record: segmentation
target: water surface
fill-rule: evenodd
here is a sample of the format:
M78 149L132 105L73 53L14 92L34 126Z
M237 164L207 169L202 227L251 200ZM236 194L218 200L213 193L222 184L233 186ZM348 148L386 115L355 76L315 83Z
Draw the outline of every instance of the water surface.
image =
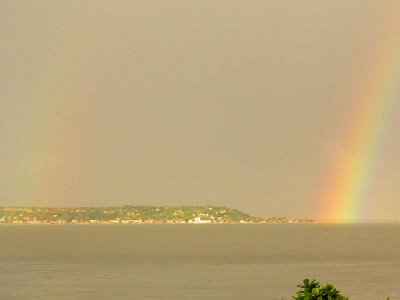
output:
M0 299L248 299L289 299L296 291L296 287L305 277L316 278L324 283L335 283L344 294L350 296L351 300L385 299L388 295L393 300L400 299L400 225L379 224L365 225L275 224L203 225L0 225Z

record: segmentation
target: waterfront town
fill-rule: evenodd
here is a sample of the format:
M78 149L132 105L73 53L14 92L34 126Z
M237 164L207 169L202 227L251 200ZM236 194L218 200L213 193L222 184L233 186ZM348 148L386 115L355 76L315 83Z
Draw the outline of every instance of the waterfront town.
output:
M225 207L209 206L136 206L128 205L119 207L73 207L65 208L43 207L0 207L0 224L142 224L160 223L181 224L225 224L274 223L312 223L313 221L309 219L291 219L284 217L272 217L264 218L254 217L235 209Z

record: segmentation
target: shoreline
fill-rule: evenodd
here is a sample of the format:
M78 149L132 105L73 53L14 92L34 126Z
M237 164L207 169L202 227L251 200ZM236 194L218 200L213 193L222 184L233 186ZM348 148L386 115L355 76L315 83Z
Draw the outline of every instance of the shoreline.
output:
M79 225L109 225L114 226L123 225L121 226L130 225L177 225L208 225L262 225L283 224L287 224L291 225L296 224L336 224L334 223L329 223L307 222L260 222L244 223L234 222L216 223L218 222L213 223L207 222L209 223L191 223L187 222L183 223L175 222L140 222L124 223L102 222L97 223L0 223L0 226L5 225L31 225L35 226L46 225L52 225L56 226L65 225L72 225L70 226Z

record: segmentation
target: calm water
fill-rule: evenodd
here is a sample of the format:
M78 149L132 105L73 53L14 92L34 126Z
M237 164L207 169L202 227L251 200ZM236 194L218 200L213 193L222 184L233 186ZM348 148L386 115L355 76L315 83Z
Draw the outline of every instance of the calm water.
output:
M270 225L266 224L254 225L237 225L30 225L0 225L0 299L247 299L288 299L295 294L296 286L306 277L314 277L321 281L334 283L353 300L378 300L390 296L392 300L400 299L400 225L316 225L296 224Z

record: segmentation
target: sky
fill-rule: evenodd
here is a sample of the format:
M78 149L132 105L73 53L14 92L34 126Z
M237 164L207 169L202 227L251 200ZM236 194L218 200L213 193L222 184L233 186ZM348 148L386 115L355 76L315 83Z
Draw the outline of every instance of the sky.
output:
M0 206L99 206L133 204L158 205L217 205L233 207L257 216L278 216L319 218L321 210L335 202L324 196L331 185L332 161L339 165L344 153L351 151L351 143L345 137L361 107L368 107L368 97L356 96L376 83L363 80L368 73L379 78L381 68L368 67L380 57L388 57L386 65L395 70L400 67L388 53L399 45L396 37L400 32L400 5L398 1L239 1L233 0L205 1L10 1L0 0ZM384 123L376 135L375 152L370 154L375 166L361 171L369 175L356 208L359 220L400 220L400 138L400 102L395 97L384 116ZM395 81L394 70L388 78Z

